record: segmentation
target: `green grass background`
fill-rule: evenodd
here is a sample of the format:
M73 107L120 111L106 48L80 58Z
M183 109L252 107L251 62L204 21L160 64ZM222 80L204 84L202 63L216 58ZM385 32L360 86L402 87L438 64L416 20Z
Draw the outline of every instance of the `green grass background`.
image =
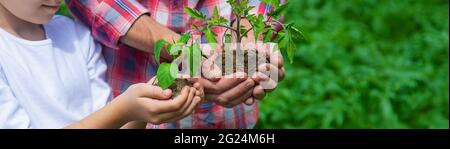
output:
M260 108L260 118L256 128L449 128L449 71L448 67L449 57L449 0L290 0L288 11L285 16L287 22L294 22L309 34L312 43L307 44L299 43L298 50L293 64L286 64L287 77L274 92L269 94L262 102ZM60 13L68 15L67 9L63 6Z

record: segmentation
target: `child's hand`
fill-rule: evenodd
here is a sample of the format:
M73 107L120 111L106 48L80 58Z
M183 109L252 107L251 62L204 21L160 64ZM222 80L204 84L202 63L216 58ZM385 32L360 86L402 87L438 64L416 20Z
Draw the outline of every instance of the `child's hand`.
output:
M144 83L141 83L130 86L124 93L119 96L123 106L121 111L124 113L124 116L128 117L127 121L142 121L149 122L155 124L159 124L168 122L172 122L183 118L191 114L197 106L202 100L203 95L203 91L202 87L198 84L193 87L184 87L181 92L177 97L172 97L172 92L169 90L163 90L159 87Z
M198 79L194 79L196 78L192 79L189 79L189 82L193 83L193 86L196 90L195 96L201 98L202 101L204 101L205 95L204 91L204 87L199 83Z

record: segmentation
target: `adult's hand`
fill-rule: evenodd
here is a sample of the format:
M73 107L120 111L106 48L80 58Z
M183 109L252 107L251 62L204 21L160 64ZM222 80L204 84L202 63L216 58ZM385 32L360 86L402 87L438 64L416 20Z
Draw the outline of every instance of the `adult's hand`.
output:
M234 78L228 77L224 77L219 79L211 80L203 78L198 79L198 82L203 85L205 93L205 99L216 103L222 106L227 108L231 108L237 105L242 103L247 100L253 100L252 97L253 90L255 83L251 78L246 77L244 78L240 77ZM234 75L239 75L238 73Z
M231 108L237 105L242 103L247 100L253 100L252 94L255 83L253 80L244 73L235 73L224 76L222 76L222 69L215 63L217 58L222 55L216 52L212 52L210 48L206 47L201 50L210 58L202 61L202 77L194 80L201 84L204 88L205 96L205 100L215 102L215 103L227 108Z
M269 58L269 63L265 63L258 66L258 69L263 71L258 72L253 75L252 78L255 81L256 85L254 89L253 90L253 99L257 99L261 100L265 97L266 93L272 92L277 86L278 82L284 80L285 75L285 71L282 54L278 51L276 52L266 52L266 53ZM254 100L250 99L245 101L246 105L250 105L254 103ZM274 73L278 73L279 74L274 74ZM272 76L270 77L267 76Z
M277 86L278 82L283 80L285 76L285 71L282 54L278 51L273 51L272 46L257 46L258 52L266 55L269 59L269 63L260 64L257 69L261 71L250 76L255 82L255 86L253 89L252 98L245 99L245 104L250 105L254 103L255 99L262 100L266 95L266 93L272 92ZM259 35L257 40L256 38L255 40L253 31L250 31L247 36L242 39L241 42L242 44L263 42L262 35ZM245 19L241 20L241 25L248 28L251 27L249 21ZM232 38L232 42L235 42L234 38ZM232 34L233 37L237 35ZM276 75L273 73L279 73ZM274 76L278 76L275 79Z
M153 47L155 42L161 39L169 42L176 41L180 38L180 35L167 27L158 23L158 22L147 15L143 15L137 19L130 28L128 32L123 36L120 39L121 42L127 45L146 52L153 54ZM168 54L166 50L161 50L161 58L168 60L172 60L172 57Z

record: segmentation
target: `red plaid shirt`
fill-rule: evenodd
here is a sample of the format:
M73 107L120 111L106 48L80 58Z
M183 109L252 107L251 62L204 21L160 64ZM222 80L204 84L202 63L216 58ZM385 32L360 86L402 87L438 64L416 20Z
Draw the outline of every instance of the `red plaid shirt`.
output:
M154 76L157 69L155 62L149 54L119 43L119 38L127 32L135 20L140 16L149 13L151 17L161 24L166 26L174 31L178 33L183 33L189 30L192 22L183 10L184 6L195 8L210 17L215 6L218 6L219 14L230 20L231 8L226 2L226 0L66 0L66 3L74 16L89 26L95 39L102 43L104 47L103 53L108 66L107 79L112 88L114 97L122 93L132 84L145 82ZM253 128L258 118L258 102L251 106L241 104L229 109L216 104L212 102L206 102L198 107L193 114L177 122L158 125L149 126L149 128ZM269 6L254 0L251 0L250 5L257 7L251 13L261 14L265 14L270 10ZM218 35L224 30L215 30Z

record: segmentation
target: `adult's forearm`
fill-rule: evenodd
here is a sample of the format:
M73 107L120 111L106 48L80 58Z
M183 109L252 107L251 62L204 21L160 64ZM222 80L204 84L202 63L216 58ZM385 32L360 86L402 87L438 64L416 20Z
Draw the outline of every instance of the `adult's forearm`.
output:
M120 38L120 41L125 44L143 51L149 52L153 55L153 47L155 42L161 39L166 40L164 41L170 42L178 40L180 35L165 26L160 24L149 16L147 15L143 15L137 19L126 34ZM160 56L168 61L172 59L168 53L164 49Z

